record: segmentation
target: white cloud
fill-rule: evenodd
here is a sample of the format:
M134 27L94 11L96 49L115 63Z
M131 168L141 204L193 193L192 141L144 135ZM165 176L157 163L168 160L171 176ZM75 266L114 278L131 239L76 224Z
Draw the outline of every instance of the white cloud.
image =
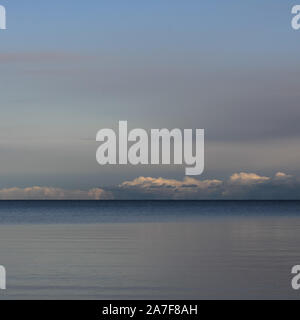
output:
M201 181L194 178L187 177L182 181L180 181L172 179L156 178L146 177L139 177L132 181L128 181L121 184L121 187L128 186L139 186L145 188L153 186L168 187L176 188L187 187L195 187L199 188L204 189L221 184L222 182L219 180L205 180Z
M130 181L123 182L118 189L119 193L123 198L154 199L283 199L299 199L300 186L295 179L291 176L282 172L278 172L272 177L264 176L254 173L241 172L232 174L228 179L223 181L219 180L198 180L187 176L184 180L181 180L147 177L140 177Z
M265 176L261 176L257 174L253 173L248 173L242 172L240 173L236 173L231 176L229 180L229 183L237 185L249 185L258 184L270 181L270 178Z
M241 172L232 174L228 179L223 181L215 179L208 180L200 180L190 177L186 177L182 180L148 177L139 177L133 180L124 182L118 186L110 189L96 188L88 190L69 190L60 188L46 187L8 188L4 189L0 189L0 200L98 200L121 199L196 199L206 199L300 199L300 182L292 176L282 172L278 172L272 177L262 176L258 174Z
M163 198L188 198L196 195L200 197L203 196L207 196L215 193L218 188L220 188L223 182L219 180L198 180L194 178L187 177L182 181L177 180L173 179L155 178L149 177L140 177L131 181L123 182L119 187L123 190L134 190L141 193L155 196Z
M4 189L0 189L0 199L3 200L104 200L113 198L111 193L99 188L92 189L87 191L79 190L69 190L58 188L47 187L43 187L35 186L36 187L19 188L17 187Z
M276 172L275 179L278 180L286 180L292 178L292 176L284 173L282 172L278 172L277 174Z

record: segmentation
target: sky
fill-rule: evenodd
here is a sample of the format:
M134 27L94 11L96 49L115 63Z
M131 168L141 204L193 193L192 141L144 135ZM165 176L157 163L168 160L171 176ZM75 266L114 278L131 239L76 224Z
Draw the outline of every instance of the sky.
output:
M85 1L57 0L0 0L0 4L6 6L8 30L0 31L0 103L1 110L0 131L0 198L48 198L124 198L129 197L146 198L227 198L299 198L300 138L299 77L300 32L291 28L291 8L298 2L286 0L245 1L197 0L108 1L94 0ZM186 180L183 166L98 166L95 155L99 144L95 141L96 133L103 128L117 128L119 120L127 120L130 128L180 128L205 129L205 172L194 181Z

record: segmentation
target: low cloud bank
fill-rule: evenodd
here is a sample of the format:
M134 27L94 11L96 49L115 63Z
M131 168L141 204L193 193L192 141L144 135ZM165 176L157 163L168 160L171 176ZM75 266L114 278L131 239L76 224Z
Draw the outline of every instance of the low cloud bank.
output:
M113 197L111 193L99 188L95 188L87 191L77 190L69 190L58 188L46 187L42 187L34 186L36 187L20 188L14 188L0 189L0 200L103 200L112 199Z
M0 189L0 200L95 200L128 199L172 199L177 200L182 199L191 200L230 199L237 200L241 199L248 200L254 199L261 200L300 200L300 180L283 172L279 172L270 177L252 173L240 172L242 173L235 173L224 181L215 179L207 180L199 180L191 177L187 177L182 180L148 177L139 177L133 180L124 182L117 186L110 188L96 188L88 190L69 190L60 188L46 187L10 188Z
M228 180L223 181L219 180L198 180L194 178L186 178L182 181L174 180L170 180L162 178L150 178L140 177L131 181L123 182L119 187L123 194L127 194L129 197L163 199L254 199L300 199L300 181L290 175L280 172L276 173L273 177L262 176L258 174L241 172L232 174Z
M194 178L187 177L182 181L175 180L171 179L157 178L150 178L140 177L132 181L128 181L123 183L119 185L119 189L125 193L131 193L132 195L136 194L136 196L148 198L163 199L187 199L203 197L211 197L211 195L218 193L222 186L223 182L219 180L198 180Z

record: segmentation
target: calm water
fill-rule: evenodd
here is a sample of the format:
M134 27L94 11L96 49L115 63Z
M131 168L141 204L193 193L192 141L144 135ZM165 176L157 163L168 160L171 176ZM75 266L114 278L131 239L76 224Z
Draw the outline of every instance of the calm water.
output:
M0 299L66 299L163 299L282 298L300 299L300 293L291 289L291 266L300 263L300 202L132 202L0 202L0 264L7 268L7 290L0 292Z

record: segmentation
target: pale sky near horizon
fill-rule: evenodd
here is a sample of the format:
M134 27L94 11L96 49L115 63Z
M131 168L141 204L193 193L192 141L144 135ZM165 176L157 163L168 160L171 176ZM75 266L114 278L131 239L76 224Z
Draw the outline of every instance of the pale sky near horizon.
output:
M0 188L39 186L79 189L116 185L140 176L184 179L184 167L99 167L94 156L98 145L95 141L96 132L103 127L116 128L119 120L128 120L130 128L204 128L206 132L206 169L201 179L226 179L234 173L249 172L268 177L280 172L299 177L300 100L299 79L300 32L291 29L291 10L296 1L269 0L263 1L214 0L204 1L153 0L149 1L73 1L69 0L37 1L0 0L7 10L8 31L0 31L0 102L1 110L0 133Z

